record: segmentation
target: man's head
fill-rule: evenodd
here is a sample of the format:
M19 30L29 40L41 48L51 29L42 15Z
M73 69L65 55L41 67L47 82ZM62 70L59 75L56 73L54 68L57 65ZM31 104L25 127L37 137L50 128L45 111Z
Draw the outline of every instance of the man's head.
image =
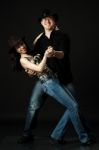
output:
M45 9L42 13L40 18L38 19L41 24L44 28L44 29L53 30L53 28L55 28L58 21L58 15L57 14L53 14L49 11L51 10Z

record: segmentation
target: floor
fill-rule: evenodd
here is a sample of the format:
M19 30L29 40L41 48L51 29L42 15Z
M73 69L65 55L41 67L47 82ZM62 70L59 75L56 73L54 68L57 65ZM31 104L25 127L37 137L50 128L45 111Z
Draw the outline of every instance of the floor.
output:
M4 120L0 122L0 150L99 150L99 139L98 132L99 134L98 126L99 124L97 123L92 123L92 128L93 126L95 137L96 135L97 140L96 144L93 145L89 147L85 147L81 146L76 134L72 126L70 125L68 129L68 132L66 136L67 144L63 145L57 144L52 142L49 136L52 130L55 125L55 122L53 122L39 121L37 128L35 132L35 138L34 142L33 142L29 144L18 144L17 141L20 136L21 135L23 130L24 122L23 120Z

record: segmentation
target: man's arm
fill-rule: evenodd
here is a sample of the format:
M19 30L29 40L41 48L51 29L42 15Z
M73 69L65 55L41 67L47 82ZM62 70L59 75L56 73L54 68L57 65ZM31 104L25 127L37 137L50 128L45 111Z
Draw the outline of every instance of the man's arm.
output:
M62 59L64 56L64 52L62 51L55 51L54 49L53 56L54 57L55 57L59 59Z
M62 51L58 51L54 50L52 46L49 46L48 48L49 56L51 57L55 57L59 59L62 59L64 56L64 52Z

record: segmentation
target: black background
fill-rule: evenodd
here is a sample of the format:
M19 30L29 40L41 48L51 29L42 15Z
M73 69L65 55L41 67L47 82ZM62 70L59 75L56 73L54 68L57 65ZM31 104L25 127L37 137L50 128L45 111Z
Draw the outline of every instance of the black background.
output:
M59 1L55 0L46 1L48 0L25 0L27 1L19 0L1 0L0 3L0 63L0 118L7 119L21 119L25 117L26 109L27 111L27 106L33 85L33 79L28 77L25 73L16 73L12 71L11 66L10 59L8 53L9 48L7 41L11 35L16 35L20 37L25 35L27 39L29 45L32 49L32 42L35 37L42 31L42 29L37 20L41 13L44 8L50 8L53 12L57 12L59 16L59 28L61 29L69 35L71 42L71 52L70 57L71 61L71 65L74 78L74 82L77 93L80 106L83 112L87 118L95 121L99 120L98 114L99 112L99 87L98 89L99 83L99 66L98 68L99 60L99 7L98 0L68 0L70 1L62 0ZM41 111L40 116L41 119L51 119L55 120L63 113L64 109L62 106L49 98Z

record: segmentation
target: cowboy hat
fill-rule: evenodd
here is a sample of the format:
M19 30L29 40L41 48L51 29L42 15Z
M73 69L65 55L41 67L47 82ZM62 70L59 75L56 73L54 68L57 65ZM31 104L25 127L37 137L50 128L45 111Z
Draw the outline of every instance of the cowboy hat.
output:
M42 19L48 17L52 17L56 23L57 21L58 23L58 16L55 12L54 14L52 13L51 12L49 9L44 9L42 12L41 16L38 18L38 20L40 23Z

